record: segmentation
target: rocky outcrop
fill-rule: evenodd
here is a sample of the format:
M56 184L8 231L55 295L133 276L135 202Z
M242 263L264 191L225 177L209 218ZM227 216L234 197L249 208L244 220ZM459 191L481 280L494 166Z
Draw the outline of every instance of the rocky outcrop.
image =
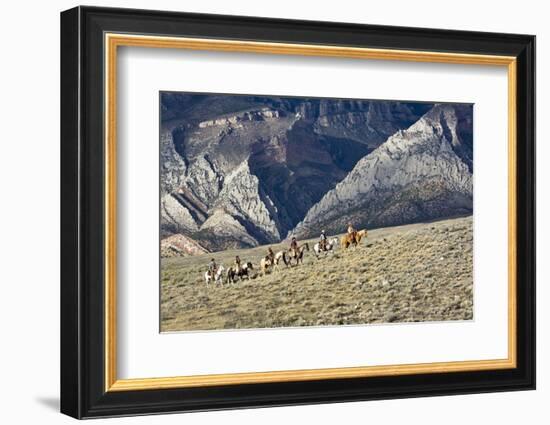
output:
M348 221L358 227L382 227L471 213L472 209L472 148L471 132L464 132L465 120L471 119L471 107L459 105L437 105L406 130L400 130L375 150L358 162L348 176L309 210L302 222L297 225L292 234L302 237L313 236L322 227L332 233L344 232Z
M382 143L391 135L397 131L407 127L416 121L428 109L425 104L406 104L397 102L340 101L331 103L327 101L321 101L319 115L316 119L314 126L316 133L339 138L346 138L367 144L374 149Z
M200 230L196 220L191 213L189 208L188 208L182 203L181 198L177 198L175 194L167 194L162 196L160 208L161 208L161 224L162 236L166 236L172 233L179 233L183 232L190 233Z
M200 122L198 125L199 128L204 128L216 126L236 125L241 122L246 121L257 121L269 119L278 118L282 115L281 111L276 110L272 110L268 108L263 108L257 111L248 111L241 114L228 116L210 120Z
M215 204L215 209L221 209L244 225L250 235L261 244L265 243L280 241L280 236L276 220L276 212L275 207L271 199L262 191L258 177L251 174L247 161L245 161L224 179L224 185Z
M246 228L235 218L221 209L215 209L196 235L202 242L206 246L212 251L216 251L230 249L255 246L259 245L258 240L251 236Z
M176 152L173 135L173 131L165 130L161 132L160 139L160 173L162 177L160 180L160 185L161 193L164 194L170 193L178 189L182 184L186 174L187 168L184 157Z
M165 258L170 257L182 257L203 254L209 251L193 240L181 234L175 234L161 240L161 257Z

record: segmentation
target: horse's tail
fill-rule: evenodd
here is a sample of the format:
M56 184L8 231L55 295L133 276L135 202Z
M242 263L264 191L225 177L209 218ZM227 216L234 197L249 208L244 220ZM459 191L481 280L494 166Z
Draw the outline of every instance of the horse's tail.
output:
M285 252L283 250L282 254L282 258L285 265L286 266L288 266L288 262L287 257Z

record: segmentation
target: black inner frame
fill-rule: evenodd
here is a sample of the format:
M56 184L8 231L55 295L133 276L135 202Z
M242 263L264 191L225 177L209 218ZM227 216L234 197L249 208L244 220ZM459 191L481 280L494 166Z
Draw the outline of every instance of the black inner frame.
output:
M535 385L535 51L535 36L304 21L107 8L79 7L61 13L61 347L61 412L79 418L282 405L287 405L534 389ZM104 32L261 41L477 54L516 56L517 63L517 369L443 373L278 383L250 384L196 388L110 392L104 392L104 157Z

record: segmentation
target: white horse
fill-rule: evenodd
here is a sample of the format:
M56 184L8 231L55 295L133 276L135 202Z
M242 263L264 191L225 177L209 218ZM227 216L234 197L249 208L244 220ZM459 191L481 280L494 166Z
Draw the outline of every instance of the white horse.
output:
M287 268L290 265L289 260L287 257L287 253L283 250L284 251L278 251L275 255L274 253L273 258L268 256L264 257L260 260L260 271L262 276L264 276L269 272L267 271L272 271L279 270L279 265L282 261Z
M225 269L223 265L220 265L215 272L213 277L211 276L210 271L206 271L204 275L205 280L207 287L210 282L212 279L216 283L223 283L222 279L223 273Z
M286 252L284 251L280 251L276 253L274 257L274 268L277 269L282 260L286 267L287 265L288 267L289 263L287 259Z
M321 252L325 252L325 256L328 252L334 252L334 248L337 244L339 240L335 237L334 237L327 242L325 251L322 250L320 246L320 242L317 242L314 246L314 251L316 256L318 257Z
M273 266L272 262L269 257L263 257L260 261L260 271L262 276L265 276L268 270Z

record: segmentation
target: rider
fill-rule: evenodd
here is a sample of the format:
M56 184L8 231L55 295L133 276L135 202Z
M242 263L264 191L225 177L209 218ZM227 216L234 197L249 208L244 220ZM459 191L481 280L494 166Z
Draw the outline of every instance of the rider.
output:
M291 243L290 246L290 252L293 257L297 257L298 253L298 243L295 237L292 237Z
M325 230L323 229L320 236L320 240L319 244L320 248L322 251L326 251L327 249L327 237L325 233Z
M350 238L354 243L356 239L356 237L357 231L356 231L351 223L348 223L348 227L347 232L350 237Z
M208 271L211 277L214 277L218 267L217 266L217 265L214 258L212 258L210 262L208 267Z
M235 266L235 270L237 274L239 274L241 269L241 261L239 256L237 255L235 258L235 263L234 261Z
M275 256L271 247L269 247L267 252L266 259L267 260L269 260L271 264L274 264L275 260Z

